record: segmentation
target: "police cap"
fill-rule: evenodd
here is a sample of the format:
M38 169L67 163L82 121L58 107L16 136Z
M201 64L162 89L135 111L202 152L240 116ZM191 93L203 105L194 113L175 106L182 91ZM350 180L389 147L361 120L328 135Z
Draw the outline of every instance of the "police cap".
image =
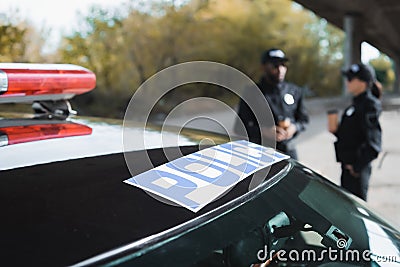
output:
M350 80L353 78L357 78L360 80L364 81L369 84L371 84L374 80L374 72L372 68L372 67L366 65L361 63L357 63L359 64L353 64L346 70L342 70L342 74Z
M285 54L282 50L275 48L274 48L264 51L261 57L261 63L264 64L268 62L286 62L289 60L285 55Z

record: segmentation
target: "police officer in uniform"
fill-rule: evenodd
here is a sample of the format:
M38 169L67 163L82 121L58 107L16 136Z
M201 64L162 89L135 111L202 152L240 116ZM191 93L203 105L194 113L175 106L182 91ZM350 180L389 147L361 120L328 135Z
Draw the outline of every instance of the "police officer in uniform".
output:
M379 116L381 112L381 105L379 100L371 94L374 77L370 67L360 63L351 65L349 69L342 71L347 80L346 85L348 90L353 96L353 100L351 106L345 109L335 134L337 138L335 144L336 158L342 165L341 185L354 194L365 200L367 199L368 186L371 173L371 161L376 158L381 150L381 127L379 121Z
M282 50L273 48L266 51L262 54L261 59L262 69L264 73L257 85L264 95L270 107L275 122L275 126L268 127L260 127L257 122L253 113L246 103L242 100L240 101L238 114L246 129L250 141L260 144L263 138L269 138L272 130L276 141L277 149L293 158L297 159L297 152L293 143L294 137L304 130L309 120L309 118L303 104L303 93L301 88L293 84L284 81L287 70L286 64L288 60Z

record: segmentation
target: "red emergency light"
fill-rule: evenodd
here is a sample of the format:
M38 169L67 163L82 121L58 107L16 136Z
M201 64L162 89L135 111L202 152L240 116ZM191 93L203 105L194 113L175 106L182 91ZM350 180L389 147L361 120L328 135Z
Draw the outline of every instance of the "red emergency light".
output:
M75 123L69 122L65 122L63 123L57 123L43 124L15 126L4 127L0 127L0 146L11 145L48 139L69 137L76 136L89 135L93 132L91 128L87 126Z
M0 63L0 103L27 102L46 100L54 100L69 99L76 95L82 94L91 90L96 86L96 77L94 73L87 69L80 66L69 64L44 64L22 63Z

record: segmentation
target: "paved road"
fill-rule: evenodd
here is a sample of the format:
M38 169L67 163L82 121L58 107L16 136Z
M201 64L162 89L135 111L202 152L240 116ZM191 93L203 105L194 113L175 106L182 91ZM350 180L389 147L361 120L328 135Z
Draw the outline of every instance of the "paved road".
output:
M400 177L399 173L400 167L400 124L400 112L394 111L384 111L381 118L381 122L383 131L383 150L379 157L372 164L372 172L368 197L368 204L385 217L398 226L400 226ZM315 170L335 183L340 185L340 166L335 160L333 144L335 137L325 130L308 133L304 133L298 140L298 145L299 161ZM311 116L310 131L314 131L313 127L316 128L326 129L327 121L324 115Z
M383 132L383 151L378 158L372 164L373 169L370 184L370 188L368 196L368 203L377 213L382 215L400 228L400 112L400 98L391 98L384 103L387 108L382 114L381 121ZM339 99L317 99L306 101L306 105L310 115L310 124L307 130L297 138L297 145L300 162L321 174L336 184L340 184L340 166L335 160L333 144L335 137L326 130L327 128L326 110L336 106L341 110L350 103L350 99ZM233 121L232 111L226 110L220 110L215 112L200 112L193 115L183 115L178 118L172 119L169 123L177 125L181 125L185 124L194 128L213 130L217 132L232 133ZM194 117L203 117L187 124L185 122L189 121ZM201 110L213 110L211 106ZM207 117L212 119L203 119Z

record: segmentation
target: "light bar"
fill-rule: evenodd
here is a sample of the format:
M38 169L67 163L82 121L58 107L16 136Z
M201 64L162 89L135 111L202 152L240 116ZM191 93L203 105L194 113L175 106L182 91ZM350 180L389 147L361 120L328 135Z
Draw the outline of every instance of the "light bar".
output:
M87 69L80 66L69 64L42 64L20 63L0 63L0 103L27 102L50 100L70 99L75 95L85 93L93 89L96 85L96 77L94 73Z
M91 128L87 126L75 123L69 122L71 123L65 123L38 124L33 125L17 126L0 127L0 146L12 145L17 144L36 141L49 139L76 136L89 135L93 132Z

